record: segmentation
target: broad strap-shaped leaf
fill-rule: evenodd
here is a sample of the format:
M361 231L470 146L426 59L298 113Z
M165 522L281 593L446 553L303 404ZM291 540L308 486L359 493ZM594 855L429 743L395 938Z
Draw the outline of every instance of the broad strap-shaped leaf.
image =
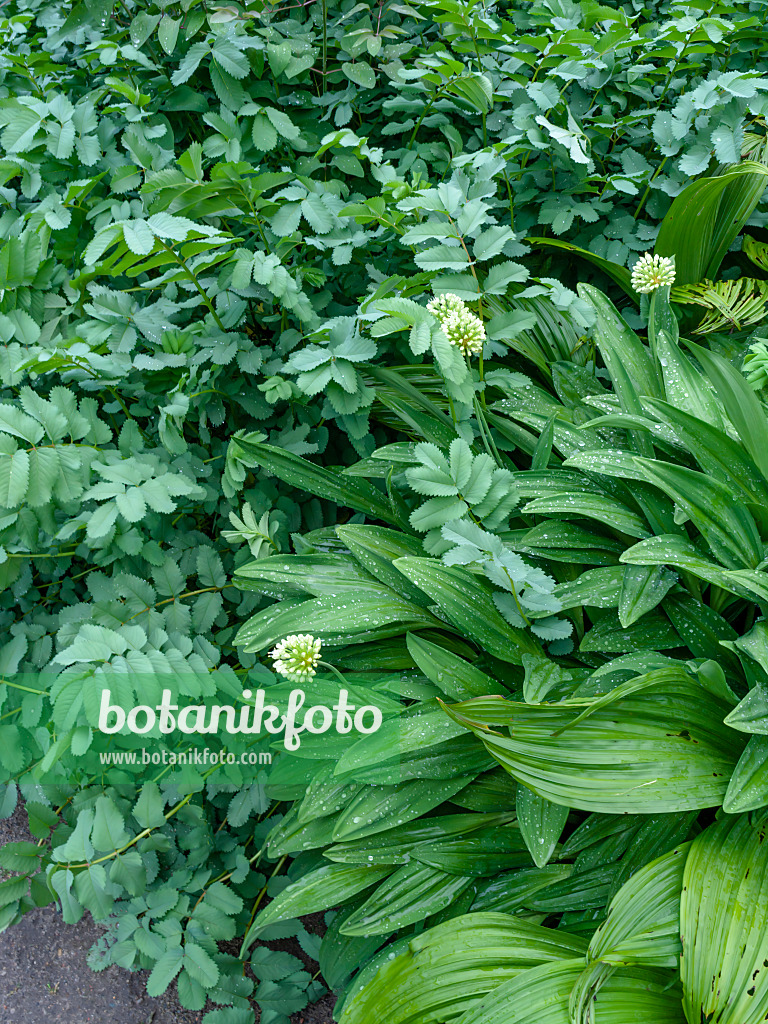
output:
M708 379L680 348L678 323L669 301L669 287L657 289L651 296L648 329L649 343L661 373L667 403L721 429L723 424L721 407Z
M478 830L486 832L511 823L515 813L509 811L497 814L473 813L451 814L419 819L401 824L370 836L339 842L325 851L323 855L333 862L355 864L404 864L408 862L414 850L421 846L444 845L450 849L455 838L470 835Z
M568 817L568 808L548 801L524 786L519 786L516 805L520 830L535 865L540 868L545 866L550 859L560 838Z
M411 939L399 955L383 962L376 973L361 990L355 991L345 1004L339 1024L421 1024L425 1021L453 1020L464 1012L472 1014L488 992L533 966L581 956L585 949L585 942L560 930L548 929L504 914L473 913L430 929Z
M497 611L491 596L491 589L471 573L456 566L446 566L432 559L425 558L405 557L394 561L395 567L432 599L442 614L455 626L497 658L515 664L521 664L523 653L540 654L540 648L533 637L524 630L510 626Z
M286 450L238 437L234 443L257 461L260 466L276 475L286 483L315 495L367 514L371 517L407 529L406 524L401 523L391 504L385 495L366 480L341 474L314 464Z
M627 565L624 571L618 605L618 615L621 626L626 629L648 612L657 607L677 581L677 576L662 566Z
M682 506L705 538L717 558L733 569L754 569L763 558L762 543L753 517L727 486L705 474L666 462L638 459L644 476Z
M609 612L598 620L585 634L578 649L585 652L631 653L643 650L653 650L658 651L682 646L682 640L667 617L662 612L650 611L629 626L623 626L616 614Z
M414 849L412 857L421 863L451 874L472 877L492 876L497 878L500 872L530 865L530 856L518 825L514 823L502 827L493 826L449 842L441 841L420 845Z
M415 779L391 786L367 786L354 798L348 802L337 819L333 835L334 842L345 842L387 831L395 820L401 822L415 819L437 807L465 786L467 779L459 777L445 780Z
M765 964L768 948L768 830L765 817L753 822L748 815L725 815L702 833L692 844L685 867L680 915L682 947L681 968L685 1013L689 1024L716 1021L720 1024L758 1024L768 1016L768 969Z
M418 751L423 751L463 734L462 728L455 723L448 721L437 700L425 701L406 709L397 717L386 722L373 734L361 737L342 755L336 770L338 774L353 773L362 768Z
M530 502L521 509L522 514L542 514L556 517L560 516L579 519L584 518L594 519L612 528L630 536L644 538L651 535L647 525L638 515L616 499L605 495L598 495L574 493L563 493L536 499Z
M237 569L233 576L236 585L244 590L253 590L276 599L295 598L306 594L315 597L324 595L337 596L344 593L358 593L362 591L385 594L391 592L386 584L373 577L353 558L339 554L275 555L249 562Z
M697 460L702 469L726 483L737 493L743 495L745 501L758 506L768 504L768 484L747 449L743 447L723 430L688 413L670 403L650 399L646 402L656 415L671 426L680 441Z
M429 641L414 633L409 633L406 638L409 653L418 667L428 679L448 695L460 700L506 690L505 686L478 668L452 652Z
M736 707L730 713L725 720L726 724L737 730L752 734L763 735L768 735L768 693L764 684L759 680Z
M414 860L400 867L381 885L367 899L345 922L341 930L343 934L364 936L385 935L413 924L445 909L472 884L472 877L446 872Z
M384 593L366 592L343 593L338 596L324 596L305 601L282 601L258 612L241 627L235 639L235 644L253 652L263 650L286 636L297 633L311 633L318 636L328 645L342 645L395 636L412 629L444 625L427 611L387 589Z
M758 809L768 805L768 737L764 735L752 735L749 740L733 773L723 803L724 809L729 815Z
M768 579L763 571L754 569L732 570L725 569L703 556L689 540L674 534L665 534L642 541L626 550L621 556L621 561L635 565L666 565L686 570L698 577L746 599L762 602L768 601Z
M669 594L662 603L662 607L685 644L695 657L719 661L733 673L740 676L740 667L737 660L727 648L727 644L735 640L738 634L729 621L704 602L683 591Z
M608 566L592 569L582 573L576 580L559 583L552 592L561 604L561 611L584 606L599 608L616 608L619 604L626 570L619 566Z
M642 868L625 883L611 902L606 919L600 926L591 940L588 954L590 959L616 965L643 964L662 967L675 967L681 950L680 937L680 902L686 858L690 844L683 844Z
M656 242L655 250L658 254L675 257L676 283L680 285L696 283L705 278L714 279L724 256L755 208L768 184L768 166L752 161L744 161L719 175L697 179L686 187L674 200L662 223Z
M528 867L503 872L495 878L479 883L472 909L478 911L494 911L513 914L520 908L527 907L538 894L545 896L547 890L569 879L573 873L573 864L550 864L542 868Z
M271 924L296 918L342 904L364 890L376 884L392 872L392 866L365 866L338 864L327 864L305 875L289 885L266 907L259 913L244 937L241 954L250 947L264 928Z
M571 994L584 972L584 964L580 959L540 965L520 974L498 987L477 1006L460 1017L457 1024L573 1024L570 1009ZM631 968L611 974L599 988L588 994L577 1024L651 1024L684 1024L678 987L670 987L668 973L649 969Z
M383 942L380 936L366 937L342 935L340 929L345 921L364 901L358 898L335 914L323 938L318 955L318 962L324 979L331 990L337 990L343 987L353 972L362 964L368 961Z
M548 800L571 807L614 813L644 813L678 811L720 805L731 774L744 746L744 740L722 723L730 707L700 686L681 668L661 669L617 688L602 698L566 701L553 705L527 705L493 697L479 698L446 708L447 713L473 731L495 759L521 783Z
M743 445L754 461L763 477L768 480L768 423L764 409L754 392L740 372L722 357L706 349L688 342L688 346L708 374Z
M581 283L578 287L580 296L590 302L598 316L594 331L594 336L614 384L622 409L629 413L642 413L637 400L639 396L663 397L662 385L648 349L626 323L610 300L595 287Z
M355 558L368 573L407 599L418 604L426 601L425 594L392 566L393 560L400 557L423 555L423 545L421 540L399 531L373 525L350 524L336 527L338 538L349 548Z

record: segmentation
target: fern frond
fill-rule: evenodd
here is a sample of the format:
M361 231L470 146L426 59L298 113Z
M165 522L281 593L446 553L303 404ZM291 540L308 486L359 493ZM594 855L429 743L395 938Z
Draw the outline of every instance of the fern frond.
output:
M673 302L684 305L696 305L708 310L695 330L699 335L723 329L740 330L759 322L768 316L768 282L749 278L741 278L737 280L713 282L707 279L699 283L672 288L670 297Z

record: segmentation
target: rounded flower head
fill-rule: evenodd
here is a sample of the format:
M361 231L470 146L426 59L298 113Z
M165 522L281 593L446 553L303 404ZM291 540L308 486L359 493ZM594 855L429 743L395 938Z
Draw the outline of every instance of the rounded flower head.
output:
M465 356L482 353L483 345L486 334L482 321L467 308L462 311L450 313L442 322L442 329L451 344L459 348Z
M322 641L308 634L299 634L289 636L278 643L270 653L270 657L274 660L275 671L292 682L301 683L307 682L315 676L320 657Z
M482 321L466 305L460 297L452 293L446 293L431 300L427 305L427 309L439 320L442 330L451 344L459 348L465 356L481 353L486 333Z
M639 293L644 294L652 293L660 287L672 285L675 279L675 270L673 260L667 257L645 253L634 265L631 276L632 287Z
M434 298L427 303L427 310L441 322L451 313L464 311L466 308L466 304L460 297L453 293L445 293Z

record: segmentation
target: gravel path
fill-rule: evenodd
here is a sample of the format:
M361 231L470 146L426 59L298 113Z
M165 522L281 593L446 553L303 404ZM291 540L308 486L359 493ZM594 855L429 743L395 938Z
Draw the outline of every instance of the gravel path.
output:
M88 951L102 931L87 914L76 926L66 925L52 906L27 913L20 923L0 934L0 1021L4 1024L158 1024L200 1024L205 1013L185 1010L178 1001L174 985L160 998L148 998L145 988L147 972L132 973L113 966L97 974L85 962ZM317 1004L292 1016L293 1024L332 1024L333 996L327 996ZM29 839L23 808L19 807L10 818L0 821L0 844Z

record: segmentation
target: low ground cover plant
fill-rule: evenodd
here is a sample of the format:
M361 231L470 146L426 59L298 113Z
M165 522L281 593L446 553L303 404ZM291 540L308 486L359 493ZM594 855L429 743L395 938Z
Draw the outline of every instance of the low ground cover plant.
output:
M106 927L91 965L150 969L150 994L176 983L182 1004L222 1024L279 1024L330 987L341 1024L420 1022L761 1021L768 1012L765 976L766 626L768 279L765 18L760 4L414 3L205 4L17 2L2 12L0 262L0 616L2 813L24 797L35 841L0 849L0 926L55 899L71 924L87 911ZM97 727L104 688L125 704L236 704L261 687L282 703L299 683L330 708L343 685L355 705L375 707L383 724L373 733L305 735L292 753L271 736L139 736L136 745L275 753L274 764L102 768L113 740ZM292 935L321 974L273 943ZM321 938L298 920L320 911L329 929Z

